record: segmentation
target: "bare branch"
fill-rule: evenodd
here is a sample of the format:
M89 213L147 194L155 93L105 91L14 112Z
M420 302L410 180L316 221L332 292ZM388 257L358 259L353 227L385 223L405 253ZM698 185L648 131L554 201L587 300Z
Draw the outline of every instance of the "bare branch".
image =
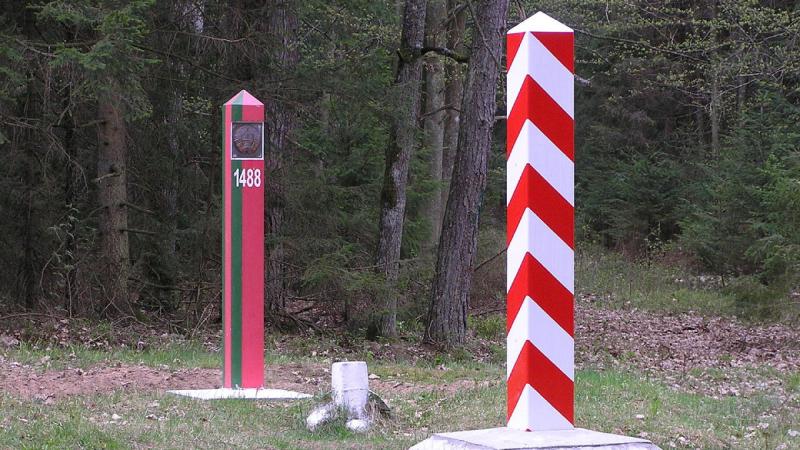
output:
M133 204L128 202L124 202L119 205L125 207L147 214L152 215L156 215L156 213L155 212L144 208Z
M443 47L422 47L420 50L420 55L424 55L431 52L450 58L457 62L462 63L466 63L469 61L469 57L465 55L462 55L450 49Z
M575 32L597 39L605 40L630 44L649 49L660 53L664 53L698 62L706 62L703 59L684 53L654 46L646 42L627 39L609 36L605 36L597 35L593 33L578 29L574 29Z
M592 83L591 80L581 77L577 74L574 74L574 76L575 82L581 86L586 87L590 87Z
M120 233L121 232L125 232L137 234L142 234L147 235L156 236L159 234L158 233L146 230L137 229L129 228L119 228Z
M459 109L452 105L446 105L426 113L422 115L421 114L421 118L425 118L436 114L442 111L449 110L455 111L459 113L461 112L460 109Z

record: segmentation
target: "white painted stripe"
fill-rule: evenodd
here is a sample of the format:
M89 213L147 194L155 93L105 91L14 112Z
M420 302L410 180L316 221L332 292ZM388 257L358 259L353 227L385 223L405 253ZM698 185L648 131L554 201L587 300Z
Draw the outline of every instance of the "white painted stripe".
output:
M530 32L525 32L514 59L507 73L507 84L506 88L507 98L506 104L507 108L507 115L510 115L511 111L524 81L525 77L529 73L530 43L533 38Z
M572 429L575 427L563 416L545 399L529 385L526 385L508 421L508 427L521 430L541 431L548 430L565 430Z
M525 342L529 341L570 379L574 380L574 339L538 305L530 297L526 297L523 301L522 305L507 336L507 379L509 378Z
M570 292L574 294L574 254L572 249L538 217L528 208L523 213L520 223L507 249L507 293L519 269L526 253L529 253Z
M530 75L542 88L570 117L574 119L574 75L534 36L527 31L524 36L507 75L507 114L510 114L526 76Z
M574 163L531 122L526 120L513 147L507 163L507 204L509 204L527 163L531 165L570 205L574 206Z

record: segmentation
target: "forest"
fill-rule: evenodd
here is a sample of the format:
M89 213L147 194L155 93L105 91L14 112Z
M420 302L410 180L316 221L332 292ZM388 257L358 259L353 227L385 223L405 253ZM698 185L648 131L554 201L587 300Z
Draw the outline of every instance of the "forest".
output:
M800 0L2 0L0 12L0 448L137 448L408 449L437 433L493 427L532 437L545 425L560 432L595 430L636 438L650 449L800 449ZM537 262L538 250L513 244L512 210L531 218L508 194L507 173L538 173L506 158L513 126L527 127L505 90L534 84L519 75L518 42L542 43L563 93L574 88L574 203L569 177L573 154L547 136L568 166L558 187L548 178L527 193L575 205L551 233L567 278L526 276L517 291L506 275L506 258ZM244 89L264 104L264 172L256 174L265 210L248 216L263 241L264 295L254 289L234 310L229 272L260 280L262 257L251 233L226 247L231 226L234 125L246 113L225 104ZM546 37L506 33L541 11L574 30L574 66ZM356 418L337 400L338 363L358 368L363 405ZM546 91L556 108L538 114L571 124L571 101ZM250 124L239 152L258 152L256 125ZM231 270L230 246L254 256ZM236 396L207 401L182 395L210 392ZM292 395L278 400L259 397L277 391ZM543 216L538 239L553 225Z
M505 238L505 31L540 9L575 29L576 176L576 239L578 252L612 254L637 263L677 265L715 281L735 297L742 316L773 316L797 303L800 270L800 2L792 0L511 0L304 1L278 0L84 0L6 1L0 16L0 312L45 312L65 317L130 319L180 331L220 326L220 106L243 88L266 104L266 304L268 323L280 329L343 327L375 337L411 330L430 341L457 346L465 342L470 312L502 311Z

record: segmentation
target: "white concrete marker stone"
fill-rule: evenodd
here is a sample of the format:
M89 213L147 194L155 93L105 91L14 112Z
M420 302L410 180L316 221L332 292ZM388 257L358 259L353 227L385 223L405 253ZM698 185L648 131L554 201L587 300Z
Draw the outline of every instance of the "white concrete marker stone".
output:
M351 419L346 422L346 428L353 432L360 433L364 433L370 430L371 425L369 421L361 419Z
M276 400L291 400L308 398L313 397L308 394L279 389L265 389L251 388L241 389L220 388L216 389L176 390L166 391L171 394L204 400L235 399Z
M576 428L565 430L538 431L530 432L508 428L495 428L489 429L436 434L424 441L414 446L409 450L536 450L540 449L557 450L661 450L657 446L646 440Z
M342 408L348 412L348 418L353 419L362 419L366 417L366 408L369 395L368 376L368 371L366 362L360 361L353 361L349 362L337 362L332 365L332 392L333 400L335 405Z
M306 425L308 430L314 432L321 426L335 419L337 416L338 411L336 406L332 403L328 403L314 408L306 419Z
M308 429L313 432L322 425L336 419L339 411L345 412L347 421L345 426L352 431L360 433L368 431L372 423L367 410L367 405L369 397L369 376L366 362L360 361L351 361L349 362L337 362L332 365L331 373L332 395L333 402L315 408L307 418L306 423Z

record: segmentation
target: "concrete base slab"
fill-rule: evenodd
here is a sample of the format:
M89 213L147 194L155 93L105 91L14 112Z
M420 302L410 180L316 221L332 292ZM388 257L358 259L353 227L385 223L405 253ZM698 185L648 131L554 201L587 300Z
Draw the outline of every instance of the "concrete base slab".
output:
M648 440L598 432L579 428L568 430L528 432L506 428L487 429L435 434L426 440L414 446L409 450L530 450L539 449L562 450L661 450Z
M308 394L279 389L253 388L240 389L222 388L216 389L178 390L168 390L167 392L171 394L205 400L232 399L276 400L291 400L308 398L313 397Z

